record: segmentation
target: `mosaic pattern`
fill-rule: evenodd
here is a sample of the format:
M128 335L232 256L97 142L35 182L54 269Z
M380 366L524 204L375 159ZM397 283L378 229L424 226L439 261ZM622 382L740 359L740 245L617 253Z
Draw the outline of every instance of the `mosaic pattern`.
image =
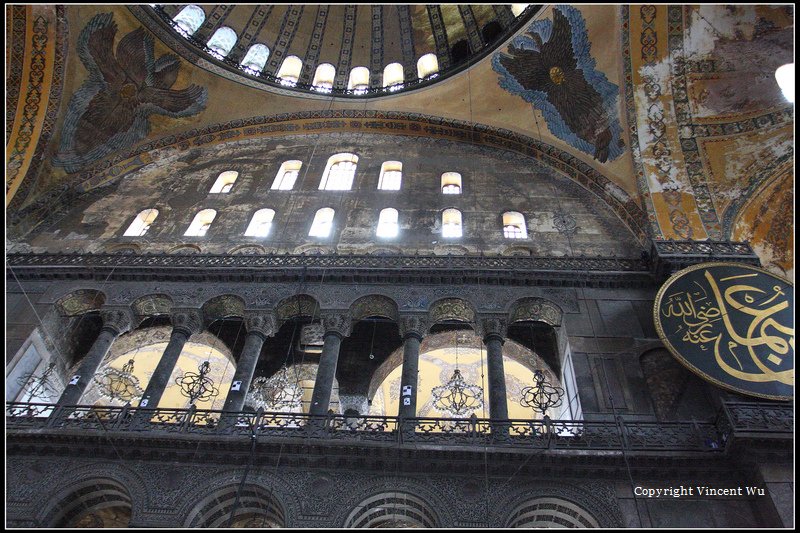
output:
M237 60L244 57L247 51L252 45L256 44L256 40L261 30L268 20L274 6L262 5L255 9L249 20L236 45L228 57Z
M295 7L291 5L285 14L282 25L281 24L282 31L276 40L271 50L268 66L264 70L268 73L274 75L276 74L288 51L296 34L300 19L304 10L304 6Z
M300 82L307 83L311 83L315 68L319 63L319 58L321 50L329 11L327 6L321 5L317 7L317 13L311 38L305 55L306 59L303 63L303 68L301 73Z
M595 61L590 54L591 44L588 40L585 22L579 11L569 6L558 6L553 9L553 21L539 20L530 25L527 34L514 38L508 49L510 55L502 53L495 54L492 60L493 69L500 75L500 86L528 102L541 111L549 129L555 136L577 149L592 156L601 162L614 161L624 152L624 143L617 113L618 86L608 81L604 74L595 69Z
M65 168L67 172L74 172L116 150L130 146L146 137L150 132L149 116L155 113L175 118L194 115L203 110L207 99L207 89L194 85L178 90L171 89L177 78L180 64L176 56L167 54L155 59L153 38L141 27L129 33L120 40L115 54L111 48L118 30L111 13L96 15L82 31L78 39L78 54L89 73L88 78L71 99L63 128L60 150L53 163Z
M437 58L440 69L447 69L450 65L450 51L447 36L447 32L444 23L440 6L434 5L427 9L433 34Z

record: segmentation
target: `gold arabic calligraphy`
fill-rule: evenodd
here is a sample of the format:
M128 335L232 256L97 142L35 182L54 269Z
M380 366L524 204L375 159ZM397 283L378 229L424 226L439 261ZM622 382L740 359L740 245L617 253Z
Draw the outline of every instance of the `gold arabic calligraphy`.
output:
M663 318L680 318L683 324L676 328L678 333L683 332L683 341L696 345L705 352L713 342L714 357L720 368L728 374L742 380L753 382L768 382L775 381L792 386L794 382L794 368L778 370L787 355L794 352L794 329L779 322L774 316L788 308L789 302L783 289L778 284L772 287L773 293L768 293L758 287L737 281L721 290L720 285L708 269L703 273L711 293L695 281L696 289L672 293L661 308ZM741 360L745 349L757 370L747 371ZM718 281L725 282L758 276L754 273L726 277Z

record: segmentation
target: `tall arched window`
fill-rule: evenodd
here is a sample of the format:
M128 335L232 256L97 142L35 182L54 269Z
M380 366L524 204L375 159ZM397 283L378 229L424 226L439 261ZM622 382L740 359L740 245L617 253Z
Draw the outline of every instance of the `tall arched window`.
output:
M332 208L321 208L316 213L308 236L325 237L329 236L333 225L334 211Z
M198 30L205 20L205 13L203 9L196 5L188 5L177 14L173 19L177 26L178 31L186 36L192 35Z
M396 91L403 87L404 77L404 72L402 64L398 63L391 63L384 68L383 77L383 87L387 87L391 91Z
M398 190L401 188L402 172L402 163L398 161L387 161L382 164L378 187L379 190Z
M281 84L289 86L295 86L299 78L302 68L302 62L300 58L292 55L285 58L277 74Z
M205 209L198 213L185 233L184 236L205 236L213 221L216 215L216 211L212 209Z
M321 92L331 92L333 86L336 70L332 64L328 63L323 63L318 66L315 71L315 75L312 82L313 89Z
M357 155L346 153L332 155L328 160L319 188L319 190L351 190L358 160Z
M376 231L376 235L379 237L385 237L389 238L397 236L399 230L398 221L398 211L393 208L386 208L380 211L378 225Z
M151 225L158 215L158 211L155 209L147 209L140 212L125 232L123 236L143 236L148 230Z
M503 228L504 238L521 239L527 238L527 233L525 220L523 215L518 212L505 212L503 215Z
M297 160L283 162L271 187L274 190L292 190L300 171L303 162Z
M238 177L238 171L225 171L220 174L209 192L212 193L225 193L230 192L234 183Z
M428 53L419 58L417 65L417 72L420 79L431 77L437 74L439 69L436 55L432 53Z
M441 177L441 188L443 194L461 194L462 186L462 179L460 174L456 172L444 172Z
M443 211L442 216L442 238L457 238L462 237L462 221L461 212L457 209L451 208Z
M207 42L207 47L211 49L214 56L220 59L226 57L236 43L237 39L237 35L235 31L228 27L220 27Z
M259 74L265 66L269 56L269 49L266 45L258 43L251 46L240 64L243 69L248 72L255 75Z
M266 237L269 233L275 213L275 211L271 209L262 209L255 212L248 227L245 232L245 236Z
M369 86L370 73L368 68L359 66L360 67L355 67L351 70L348 83L348 89L353 90L355 94L365 94Z

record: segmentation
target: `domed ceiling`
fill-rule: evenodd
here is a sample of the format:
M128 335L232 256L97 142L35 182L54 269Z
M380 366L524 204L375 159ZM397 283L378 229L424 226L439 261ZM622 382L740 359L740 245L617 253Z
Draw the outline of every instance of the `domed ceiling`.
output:
M172 5L153 4L131 9L146 27L188 61L246 85L316 95L332 93L343 97L375 97L415 89L438 82L476 62L490 53L540 11L541 6L525 4L502 5Z

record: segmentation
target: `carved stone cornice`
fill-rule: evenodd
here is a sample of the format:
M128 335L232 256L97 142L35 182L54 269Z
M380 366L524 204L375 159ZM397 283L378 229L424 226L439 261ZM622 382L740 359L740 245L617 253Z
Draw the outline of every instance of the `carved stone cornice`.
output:
M326 335L330 333L338 334L342 337L346 337L350 335L352 324L352 318L349 311L323 311L321 314L321 321L324 327Z
M133 324L133 314L129 308L104 308L99 311L103 321L103 329L110 329L115 335L119 335L131 329Z
M254 333L260 335L265 341L266 338L274 336L278 330L277 320L275 314L270 312L261 312L247 311L245 314L245 325L247 333Z
M173 326L173 331L185 333L187 337L200 332L203 330L203 321L201 309L173 309L171 316L171 322Z
M429 323L427 319L427 315L401 315L399 321L399 327L400 333L403 339L410 336L414 336L421 340L427 333L429 329Z

